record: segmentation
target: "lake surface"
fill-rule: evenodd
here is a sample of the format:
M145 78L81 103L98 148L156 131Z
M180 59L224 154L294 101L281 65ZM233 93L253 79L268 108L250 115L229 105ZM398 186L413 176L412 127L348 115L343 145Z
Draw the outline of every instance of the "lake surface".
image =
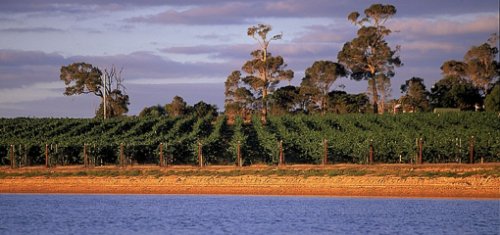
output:
M500 200L399 199L334 198L310 197L232 196L145 195L46 195L0 194L0 234L500 234Z

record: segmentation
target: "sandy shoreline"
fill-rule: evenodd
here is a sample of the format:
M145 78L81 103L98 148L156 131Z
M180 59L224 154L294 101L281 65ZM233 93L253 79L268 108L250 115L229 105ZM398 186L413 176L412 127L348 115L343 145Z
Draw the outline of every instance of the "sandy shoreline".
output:
M69 166L52 168L32 167L13 169L6 167L0 168L0 193L101 194L203 194L226 195L281 195L358 197L398 197L411 198L420 197L443 198L481 198L500 199L500 163L472 165L468 164L410 165L383 164L379 165L331 165L327 166L297 165L282 167L261 166L238 168L230 166L212 166L201 169L193 166L178 166L163 168L155 166L137 166L122 168L114 166L87 168L80 166Z
M0 193L60 193L83 194L219 194L242 195L292 195L315 196L379 197L422 197L445 198L487 198L500 199L500 179L492 177L488 178L475 177L455 178L440 177L436 178L403 178L391 176L347 176L325 177L275 176L261 176L246 175L242 176L219 177L215 176L173 176L151 177L142 176L134 177L31 177L27 178L17 177L0 179Z

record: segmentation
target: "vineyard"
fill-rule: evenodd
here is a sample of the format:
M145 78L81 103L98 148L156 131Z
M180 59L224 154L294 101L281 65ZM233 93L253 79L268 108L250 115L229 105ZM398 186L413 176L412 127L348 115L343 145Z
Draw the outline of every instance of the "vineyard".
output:
M285 164L388 163L437 163L500 162L500 120L496 113L429 113L386 115L336 115L332 114L323 116L290 115L270 117L267 125L262 125L259 121L258 117L254 117L250 125L238 118L233 126L227 126L225 116L214 117L210 115L202 117L191 116L154 118L142 118L132 117L104 120L94 119L30 118L0 119L0 165L9 165L16 167L47 164L47 166L84 164L89 165L148 164L171 165L218 165Z

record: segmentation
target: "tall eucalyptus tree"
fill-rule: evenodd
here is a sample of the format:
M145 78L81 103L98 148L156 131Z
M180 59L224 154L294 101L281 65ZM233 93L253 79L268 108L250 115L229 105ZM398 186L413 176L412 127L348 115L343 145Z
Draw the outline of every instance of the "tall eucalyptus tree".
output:
M357 37L346 43L338 54L338 60L348 68L351 73L350 77L355 80L368 80L371 91L373 109L375 113L383 113L385 104L383 99L379 102L379 97L380 89L387 89L386 85L381 84L377 85L377 80L387 83L386 80L391 78L395 75L394 68L402 65L399 55L400 46L396 46L393 50L384 38L393 32L384 25L387 20L396 14L396 8L392 5L373 4L364 11L366 17L360 18L360 13L354 11L348 15L348 20L360 27L357 33Z

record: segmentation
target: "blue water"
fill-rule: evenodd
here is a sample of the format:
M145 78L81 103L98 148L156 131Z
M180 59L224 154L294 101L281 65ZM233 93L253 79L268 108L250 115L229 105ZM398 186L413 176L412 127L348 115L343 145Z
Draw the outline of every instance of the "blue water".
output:
M349 198L225 196L143 195L26 195L0 194L0 234L500 234L500 200L444 200L422 199L371 199Z

